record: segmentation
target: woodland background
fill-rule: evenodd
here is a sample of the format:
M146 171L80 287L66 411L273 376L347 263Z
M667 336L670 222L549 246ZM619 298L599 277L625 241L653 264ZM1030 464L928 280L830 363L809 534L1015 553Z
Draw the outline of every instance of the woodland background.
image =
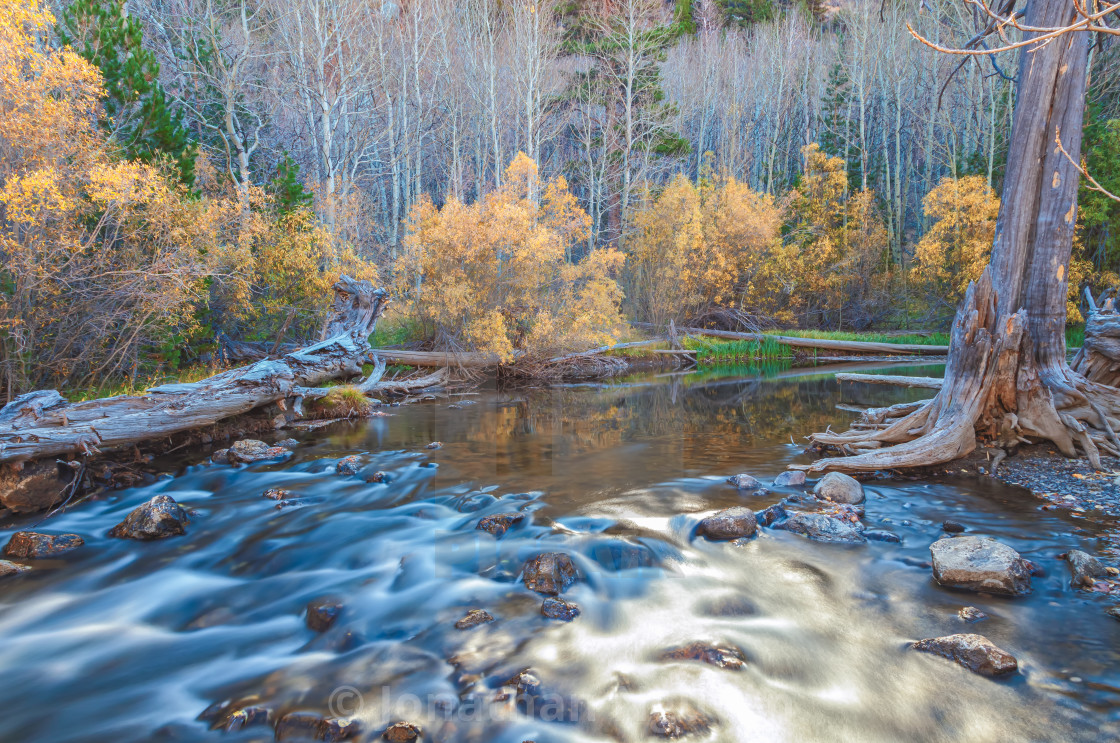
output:
M78 0L72 4L0 0L0 383L3 397L40 386L84 387L124 378L134 383L220 364L226 339L279 343L318 336L331 284L341 271L390 285L396 298L381 341L542 356L608 343L626 334L625 320L839 329L943 327L990 252L1014 103L1015 56L961 58L942 54L912 39L905 24L944 46L960 46L973 36L977 19L952 1L844 0L838 4L765 0L397 0ZM1120 192L1120 46L1103 38L1093 47L1083 153L1088 167L1105 188ZM1079 288L1113 286L1120 266L1120 204L1082 189L1068 317L1080 322Z

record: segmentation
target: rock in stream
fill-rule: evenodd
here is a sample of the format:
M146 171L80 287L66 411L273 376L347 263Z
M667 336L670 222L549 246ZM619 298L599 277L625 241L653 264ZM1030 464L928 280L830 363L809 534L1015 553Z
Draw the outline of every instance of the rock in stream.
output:
M1030 565L1012 548L988 537L963 536L938 540L931 545L933 576L940 585L947 587L1006 596L1021 596L1031 592Z

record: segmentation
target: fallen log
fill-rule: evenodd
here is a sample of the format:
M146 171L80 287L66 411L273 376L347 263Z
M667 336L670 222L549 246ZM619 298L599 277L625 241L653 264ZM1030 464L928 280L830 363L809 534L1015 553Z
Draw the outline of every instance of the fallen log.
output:
M676 330L687 333L727 339L756 341L771 340L783 345L828 350L869 353L912 355L947 355L949 346L912 344L900 344L869 341L855 341L805 338L761 333L724 331L699 328L683 327ZM646 323L631 323L640 327L653 327Z
M572 353L549 359L543 363L548 364L555 364L578 358L597 355L620 349L640 347L651 345L665 341L662 337L655 339L620 343L603 346L582 352Z
M857 382L905 387L909 388L940 389L943 383L942 379L938 378L852 373L837 373L834 377L840 382Z
M272 360L263 360L241 368L229 370L198 382L167 384L151 388L140 396L122 396L71 404L55 391L32 392L18 397L0 410L0 462L15 462L76 453L92 455L103 449L128 445L210 425L218 421L274 402L286 408L285 400L294 399L297 410L300 397L322 383L335 378L358 376L371 350L368 339L389 302L387 292L343 275L334 286L335 300L323 341Z
M499 356L491 353L472 352L413 351L389 349L377 349L373 352L387 361L412 366L434 368L493 368L498 366L503 362Z

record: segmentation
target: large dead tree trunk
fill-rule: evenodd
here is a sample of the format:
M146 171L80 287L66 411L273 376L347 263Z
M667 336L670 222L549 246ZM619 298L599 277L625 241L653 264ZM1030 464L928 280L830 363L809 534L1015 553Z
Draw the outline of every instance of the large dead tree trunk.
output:
M343 275L333 288L336 294L333 309L322 341L274 360L265 360L193 383L161 385L137 397L123 396L72 404L54 391L33 392L17 398L0 410L0 463L77 453L92 454L101 449L136 443L198 428L270 403L293 399L297 403L304 394L314 396L318 391L310 388L330 379L361 375L361 365L371 351L368 340L389 301L386 291L374 288L368 281L357 281Z
M1069 265L1077 206L1077 170L1055 145L1057 132L1075 161L1079 155L1084 104L1088 43L1087 34L1074 31L1024 49L1019 70L1016 106L1003 193L990 265L979 280L969 287L954 323L944 384L934 399L909 413L880 421L887 427L813 435L815 443L849 456L824 458L811 465L810 471L867 471L938 464L966 455L977 447L977 437L1006 447L1030 440L1052 440L1065 455L1074 456L1078 445L1096 465L1101 450L1116 454L1120 445L1114 432L1120 425L1120 397L1117 390L1086 380L1067 365L1064 335ZM1067 0L1030 0L1024 25L1049 28L1068 26L1077 19L1075 5Z

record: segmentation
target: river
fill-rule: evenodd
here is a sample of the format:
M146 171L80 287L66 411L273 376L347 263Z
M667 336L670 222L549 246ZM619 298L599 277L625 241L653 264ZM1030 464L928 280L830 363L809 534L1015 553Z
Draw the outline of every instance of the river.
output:
M211 731L197 716L216 701L261 705L277 716L297 709L354 718L374 741L387 724L404 718L424 728L424 741L646 741L651 711L690 705L712 725L698 740L789 742L1011 741L1099 741L1120 739L1120 624L1105 614L1106 598L1070 589L1068 568L1056 555L1074 547L1099 554L1097 535L1110 525L1042 508L1028 492L987 480L867 481L866 525L899 534L902 543L824 544L770 528L745 543L711 542L690 536L700 516L730 505L768 506L791 491L745 497L724 480L741 471L767 481L804 457L804 434L852 420L837 402L889 404L929 394L864 385L840 388L829 375L815 372L733 370L639 376L603 383L504 390L485 385L472 394L385 410L388 415L296 435L301 444L289 461L240 467L208 464L202 451L158 462L169 474L152 483L81 503L35 528L81 534L87 545L0 584L0 669L4 701L0 735L2 741L243 741L271 739L272 729L261 724L232 732ZM1004 599L948 591L932 582L928 548L949 518L1012 546L1045 570L1026 598ZM981 678L946 660L905 649L914 639L977 631L1019 658L1020 672L1006 681ZM524 559L549 550L569 554L581 579L563 594L583 611L570 623L541 617L541 598L516 581ZM143 544L105 536L130 510L157 494L168 494L194 512L186 535ZM532 717L495 698L502 683L527 668L555 698L560 714L537 709ZM664 650L697 641L738 647L747 661L740 670L662 658ZM335 598L345 607L330 630L316 634L304 624L307 603ZM474 528L479 517L514 510L528 517L499 540ZM389 478L384 484L334 473L337 459L352 454ZM488 610L496 621L463 632L452 626L471 607ZM267 487L291 490L297 502L280 507L261 495ZM990 619L966 626L956 612L970 604ZM5 523L0 539L38 519Z

